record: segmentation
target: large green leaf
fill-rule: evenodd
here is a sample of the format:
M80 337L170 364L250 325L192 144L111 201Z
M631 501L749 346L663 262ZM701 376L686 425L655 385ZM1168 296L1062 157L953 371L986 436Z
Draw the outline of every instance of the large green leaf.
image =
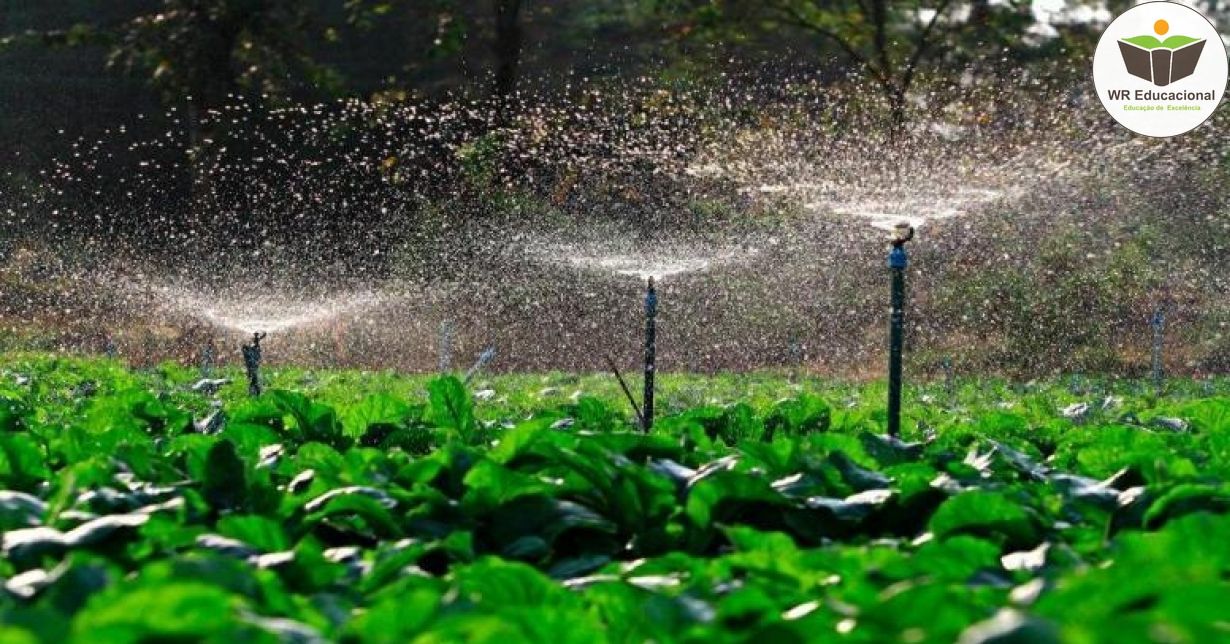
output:
M420 583L403 589L359 614L346 625L346 633L359 641L374 644L402 644L413 640L426 632L441 603L441 593Z
M381 538L392 539L401 537L403 532L391 511L388 503L384 502L369 490L357 488L346 488L332 491L323 496L308 503L305 507L309 513L305 520L313 525L327 519L346 519L353 517L361 520L363 526L352 526L367 535Z
M1220 514L1230 513L1230 485L1215 486L1195 484L1183 484L1166 491L1157 500L1150 504L1143 516L1144 528L1155 529L1176 518L1195 512L1210 512Z
M357 403L342 408L340 419L346 435L355 438L361 437L375 425L386 425L394 427L401 427L416 416L416 410L404 401L389 394L380 393L367 396Z
M293 418L295 427L304 441L317 441L336 446L343 446L353 442L343 433L343 427L333 407L313 402L302 394L281 390L268 391L268 397L279 410Z
M622 546L615 536L619 528L614 523L590 509L574 502L552 498L542 495L520 496L479 517L475 532L476 544L511 558L546 562L550 555L570 556L587 555L613 556Z
M512 470L492 461L482 460L475 464L466 475L464 481L467 489L461 503L471 512L479 514L491 511L503 504L508 503L522 496L544 494L551 495L558 487L538 477Z
M40 482L50 478L51 472L46 463L43 448L29 435L5 433L0 435L0 484L14 489L28 492L35 490Z
M224 439L217 442L210 448L205 463L202 482L202 494L207 502L217 510L228 510L240 508L247 500L247 473L243 461L239 458L235 446L228 440Z
M265 552L276 552L289 549L291 544L282 524L272 519L257 515L233 515L221 518L217 524L219 534L239 540Z
M701 480L689 489L685 505L685 512L693 527L693 533L689 539L692 548L696 551L704 550L710 545L715 528L721 525L740 524L767 530L781 530L784 526L783 511L793 507L792 503L772 488L768 482L762 478L735 471L721 471Z
M220 641L239 633L238 612L242 604L237 598L214 586L190 582L177 582L129 589L123 589L96 595L72 621L72 641L77 642Z
M1065 641L1101 641L1105 638L1127 641L1138 638L1140 629L1157 629L1177 641L1200 642L1225 640L1225 603L1230 594L1226 581L1230 571L1230 555L1224 546L1230 539L1230 517L1195 512L1172 521L1156 532L1124 532L1114 540L1106 565L1082 568L1059 579L1052 591L1042 595L1035 612L1060 622Z
M439 427L452 430L458 438L464 442L469 443L475 438L476 430L472 401L462 382L451 375L432 380L428 386L430 403L428 421Z
M1036 546L1040 536L1034 516L1018 502L999 492L973 490L956 495L940 505L929 522L929 529L939 538L964 534L997 540L1011 550L1022 550Z

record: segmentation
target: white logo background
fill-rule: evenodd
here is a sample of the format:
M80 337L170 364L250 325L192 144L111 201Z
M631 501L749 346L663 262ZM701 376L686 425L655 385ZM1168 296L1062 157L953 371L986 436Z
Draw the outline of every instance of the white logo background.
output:
M1153 137L1170 137L1190 131L1211 117L1221 100L1227 84L1228 65L1225 44L1211 23L1195 10L1173 2L1148 2L1129 9L1113 21L1103 34L1095 51L1093 66L1094 81L1098 96L1105 108L1120 124L1137 133ZM1153 35L1163 40L1168 36L1181 35L1207 40L1193 75L1160 87L1129 74L1119 49L1118 40L1142 35ZM1133 94L1137 89L1158 92L1214 92L1213 100L1163 100L1109 99L1108 90L1129 89ZM1167 105L1199 105L1199 111L1167 111ZM1169 29L1165 35L1157 36L1154 26L1158 19L1167 21ZM1159 106L1160 110L1140 111L1126 110L1125 106Z

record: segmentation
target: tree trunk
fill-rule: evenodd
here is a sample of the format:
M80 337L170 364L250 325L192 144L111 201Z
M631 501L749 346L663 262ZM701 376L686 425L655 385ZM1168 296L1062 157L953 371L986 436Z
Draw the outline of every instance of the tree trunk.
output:
M874 55L879 61L880 68L885 78L891 78L893 74L892 64L889 56L887 35L888 25L888 11L887 0L871 0L871 15L874 33L873 38Z
M907 124L907 93L908 89L896 84L886 85L885 89L889 103L890 113L890 123L891 133L894 137L903 133Z
M520 21L522 0L494 0L496 16L496 33L495 50L497 65L496 67L494 93L497 98L504 99L515 93L518 81L523 36Z

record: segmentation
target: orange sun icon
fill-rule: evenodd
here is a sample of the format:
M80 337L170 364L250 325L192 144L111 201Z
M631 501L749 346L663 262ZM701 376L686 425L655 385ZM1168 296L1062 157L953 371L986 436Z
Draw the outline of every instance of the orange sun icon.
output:
M1169 28L1168 21L1159 19L1155 22L1154 27L1155 32L1159 35L1164 35L1168 32Z

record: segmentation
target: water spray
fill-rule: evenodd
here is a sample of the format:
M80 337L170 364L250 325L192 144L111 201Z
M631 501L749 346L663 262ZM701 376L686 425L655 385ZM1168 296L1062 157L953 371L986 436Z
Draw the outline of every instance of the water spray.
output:
M656 366L656 334L657 296L654 281L650 276L645 299L645 315L646 319L645 336L644 380L642 426L644 432L649 433L653 427L654 417L655 374Z
M902 363L904 323L905 277L908 260L904 245L914 238L915 230L911 225L902 223L896 226L888 261L891 277L891 311L890 316L888 405L887 412L888 434L894 438L900 435L901 396L902 388Z
M260 365L262 360L262 351L260 345L261 341L267 337L267 333L255 332L253 336L252 345L242 345L242 353L249 383L249 394L253 397L261 396L262 391L259 374Z
M495 358L496 350L493 345L482 352L476 361L466 373L463 382L468 385L474 376L478 373L489 363Z
M1159 306L1150 320L1150 324L1153 330L1152 363L1152 376L1155 390L1158 397L1163 393L1164 385L1163 379L1164 375L1162 350L1164 337L1165 319L1164 307Z

